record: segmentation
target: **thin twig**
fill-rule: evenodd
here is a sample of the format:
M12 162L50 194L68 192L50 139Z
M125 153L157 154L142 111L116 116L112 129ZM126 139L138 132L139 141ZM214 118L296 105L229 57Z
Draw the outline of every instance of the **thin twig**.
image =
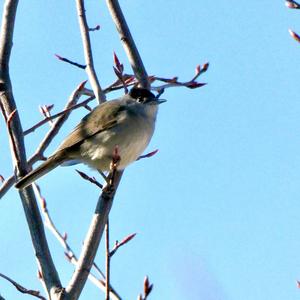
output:
M64 115L69 112L80 107L82 107L84 106L95 98L96 97L92 96L81 102L77 104L73 105L72 105L68 108L60 112L42 120L30 128L24 131L24 135L26 135L34 131L41 126L45 124L49 121Z
M107 5L109 10L118 32L119 32L120 38L134 73L141 87L149 89L150 85L148 80L148 76L145 68L137 48L131 34L120 6L117 0L106 0Z
M90 38L89 33L89 28L87 22L85 13L84 0L76 0L76 4L79 23L82 40L83 46L86 65L86 71L88 75L89 79L91 85L97 100L99 104L106 101L106 97L101 88L94 67Z
M109 218L108 218L106 223L105 230L105 250L106 256L105 254L106 260L106 287L105 300L109 300L110 288L110 261L111 255L110 257L109 239Z
M39 291L26 289L26 288L19 284L18 283L7 276L1 273L0 272L0 277L1 277L5 279L11 283L11 284L15 286L16 289L20 292L24 294L28 294L32 296L36 297L43 300L46 300L46 298L42 296L41 296Z
M43 225L32 187L27 188L19 191L27 221L31 236L37 259L41 269L49 297L55 299L62 292L60 280L51 256L46 239ZM4 117L7 119L16 108L15 100L14 100L9 71L9 60L11 52L16 12L18 3L18 0L7 0L4 2L3 15L0 36L1 36L0 53L0 100ZM19 178L25 175L28 169L23 136L23 132L18 112L16 113L11 121L10 128L9 137L14 146L12 150L13 163L16 175Z
M44 155L44 152L49 145L67 120L72 110L68 110L71 108L75 106L79 99L81 95L81 92L85 85L86 81L80 83L72 93L64 109L65 113L61 115L56 119L51 128L45 136L44 138L38 147L34 155L40 157Z
M57 54L54 55L61 61L68 63L81 69L86 69L86 65L80 64L71 60L61 56Z
M94 184L99 188L102 189L103 187L103 185L97 181L95 177L91 177L89 176L85 173L76 169L76 171L83 179L88 181Z

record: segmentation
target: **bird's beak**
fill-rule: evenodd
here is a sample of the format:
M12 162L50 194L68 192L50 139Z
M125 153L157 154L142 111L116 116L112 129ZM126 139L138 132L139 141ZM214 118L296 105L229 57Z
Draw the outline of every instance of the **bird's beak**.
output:
M148 101L143 102L151 105L160 105L160 104L165 102L167 101L166 99L150 98L148 99L146 100Z
M156 99L156 101L155 101L157 105L159 105L168 101L165 99Z

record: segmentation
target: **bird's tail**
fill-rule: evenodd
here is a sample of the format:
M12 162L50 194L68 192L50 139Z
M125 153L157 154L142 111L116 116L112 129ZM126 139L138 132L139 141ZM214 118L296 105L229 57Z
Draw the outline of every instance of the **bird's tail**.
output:
M36 180L55 168L61 164L65 159L62 155L55 155L50 156L48 159L35 169L30 172L18 181L15 185L16 188L21 189L25 188Z

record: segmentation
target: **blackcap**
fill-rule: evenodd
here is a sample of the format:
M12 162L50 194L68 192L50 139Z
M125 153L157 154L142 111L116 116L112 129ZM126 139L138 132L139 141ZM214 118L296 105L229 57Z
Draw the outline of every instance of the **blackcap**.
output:
M158 105L164 101L156 98L149 90L141 88L132 88L130 92L119 98L114 100L108 101L98 106L82 119L81 121L62 143L56 151L44 162L38 167L19 180L15 186L20 189L24 188L53 169L60 165L76 162L82 162L94 169L100 170L104 172L109 170L116 147L118 148L118 154L120 158L117 168L121 170L134 161L140 156L147 146L153 134L158 110Z

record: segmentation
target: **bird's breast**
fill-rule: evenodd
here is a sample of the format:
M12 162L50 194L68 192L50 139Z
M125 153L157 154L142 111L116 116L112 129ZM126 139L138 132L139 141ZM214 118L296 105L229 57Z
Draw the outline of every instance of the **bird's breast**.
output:
M94 168L104 171L109 170L113 155L117 147L118 154L120 157L118 168L123 169L129 164L135 161L143 152L149 143L154 131L154 122L150 122L144 119L145 118L133 117L129 118L126 114L124 117L119 119L119 123L112 128L100 132L84 142L81 147L81 155L83 162Z

